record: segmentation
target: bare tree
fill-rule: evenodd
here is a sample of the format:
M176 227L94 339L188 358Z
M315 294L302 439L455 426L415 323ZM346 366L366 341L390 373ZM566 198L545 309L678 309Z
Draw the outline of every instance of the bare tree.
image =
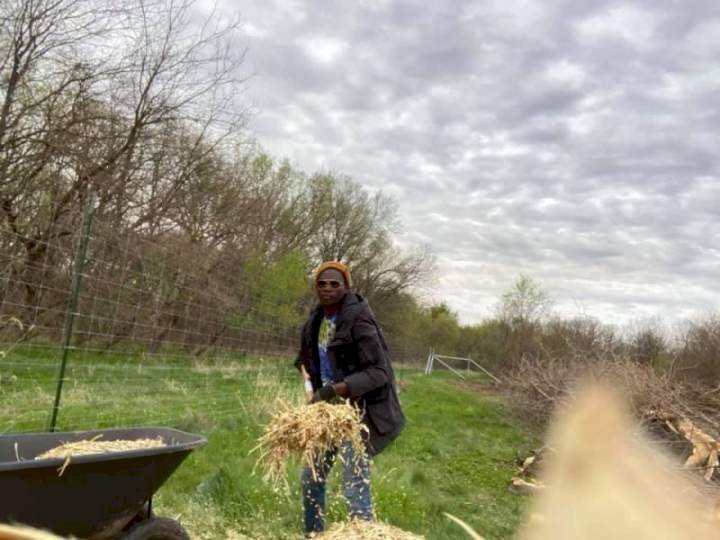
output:
M552 306L552 300L546 291L537 282L527 275L520 275L512 287L502 295L496 307L499 318L512 326L518 326L535 323L547 315Z
M38 306L38 284L59 267L46 247L77 230L80 213L90 189L99 195L98 215L155 231L197 162L238 133L246 114L233 104L243 79L240 70L245 51L234 42L240 27L234 22L226 23L214 12L201 24L195 23L192 0L140 0L115 8L115 3L86 0L24 0L2 4L0 18L0 78L2 97L0 117L0 211L12 241L8 251L23 255L12 258L15 273L25 285L24 305ZM177 144L179 131L185 136L184 144Z
M62 134L80 121L82 107L76 105L86 99L95 75L79 59L79 50L109 28L108 12L85 0L22 0L14 2L2 2L0 9L0 88L2 102L0 110L0 207L5 227L11 234L3 247L12 257L8 270L24 283L26 306L38 305L37 283L45 278L51 266L48 245L55 224L62 219L63 213L48 203L50 198L71 199L73 194L66 191L70 180L66 161L57 158L57 144L62 141Z
M358 184L346 177L339 177L329 174L321 174L311 178L312 207L321 219L314 241L318 258L328 260L345 260L349 262L362 258L367 252L368 246L397 227L397 210L395 201L380 192L371 195Z
M552 300L546 291L538 283L528 276L520 275L511 289L503 293L495 308L497 315L505 330L503 367L515 365L522 361L525 356L539 357L541 353L541 344L537 341L542 329L540 324L542 320L549 312L552 305Z

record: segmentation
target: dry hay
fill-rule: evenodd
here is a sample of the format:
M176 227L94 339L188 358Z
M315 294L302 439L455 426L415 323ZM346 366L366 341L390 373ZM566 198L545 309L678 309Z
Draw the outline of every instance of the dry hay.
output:
M97 440L103 436L101 434L91 439L64 443L41 454L33 458L36 460L58 458L64 458L64 463L58 469L58 475L62 476L74 457L85 455L102 454L161 447L165 446L162 438L148 439L102 441Z
M383 522L373 521L353 520L346 523L335 523L328 530L313 537L318 540L424 540L424 536L408 532Z
M65 458L73 456L100 454L162 447L166 445L160 437L153 439L120 440L104 441L98 440L99 436L90 440L84 440L64 443L41 454L35 457L35 459Z
M292 457L296 457L312 471L313 477L316 477L316 459L327 451L337 448L343 441L348 441L355 450L355 456L359 460L363 457L365 450L362 433L368 429L362 424L360 409L345 401L338 404L323 402L296 407L281 401L280 410L271 419L253 452L260 451L258 462L264 470L263 478L276 487L286 484L286 471L288 460Z

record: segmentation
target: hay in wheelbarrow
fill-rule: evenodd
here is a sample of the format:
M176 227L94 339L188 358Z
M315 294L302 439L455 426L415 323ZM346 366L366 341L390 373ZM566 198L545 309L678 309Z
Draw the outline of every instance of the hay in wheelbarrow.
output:
M264 471L263 478L268 481L276 488L286 485L286 473L288 461L293 457L299 458L302 464L310 467L313 477L317 477L316 460L327 451L336 448L345 441L349 442L355 450L354 455L358 461L365 455L363 432L368 430L361 421L361 412L347 401L338 404L323 402L296 407L281 401L279 411L271 419L253 452L260 451L258 462Z
M147 438L128 440L113 440L103 441L97 440L103 435L101 434L92 439L68 442L62 444L36 456L35 459L64 458L64 464L57 470L61 477L69 465L73 457L84 455L102 454L143 449L154 448L166 446L161 437L151 439Z
M408 532L383 522L375 521L352 520L346 523L335 523L328 530L313 537L315 540L424 540L424 536Z
M161 438L128 440L119 440L99 441L99 436L92 439L64 443L41 454L35 457L35 459L64 458L71 456L98 454L161 447L166 445Z

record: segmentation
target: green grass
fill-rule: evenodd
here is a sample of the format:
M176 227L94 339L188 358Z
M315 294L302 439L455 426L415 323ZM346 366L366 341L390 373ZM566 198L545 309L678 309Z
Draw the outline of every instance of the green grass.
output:
M135 425L164 425L205 434L209 444L193 453L155 496L156 512L180 519L196 538L301 538L301 511L297 465L289 469L289 493L276 493L253 471L257 455L250 453L272 411L275 398L301 401L301 384L286 360L249 358L232 364L177 362L160 366L143 364L138 357L120 360L86 356L70 359L58 427L63 430ZM373 494L378 518L407 530L423 534L429 539L465 539L466 535L442 514L448 512L460 517L488 539L511 538L519 522L528 499L508 491L508 482L515 470L515 455L529 449L537 441L517 426L500 397L459 386L453 375L440 373L427 377L416 371L400 370L402 385L401 399L408 421L405 431L373 464ZM0 362L0 432L44 431L52 403L56 373L54 361L16 350ZM345 520L346 512L336 470L329 482L328 521Z

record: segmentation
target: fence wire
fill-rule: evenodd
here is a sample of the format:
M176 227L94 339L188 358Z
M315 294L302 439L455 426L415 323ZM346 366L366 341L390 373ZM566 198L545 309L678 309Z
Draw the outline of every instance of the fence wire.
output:
M152 233L117 227L102 218L95 218L86 236L87 246L68 351L68 373L64 376L60 426L77 428L110 421L119 425L173 420L172 405L166 401L177 399L177 420L188 413L186 403L192 403L193 414L228 415L241 406L220 378L202 373L202 369L214 370L270 358L287 366L297 351L300 327L314 302L308 286L301 290L288 284L287 268L267 275L265 266L235 248L231 242L193 242L167 231ZM63 331L73 290L74 262L84 238L80 222L49 235L25 236L10 230L0 230L0 432L43 429L63 350ZM417 362L423 355L412 344L394 343L389 339L393 358L398 363ZM156 397L155 410L137 410L127 396L127 387L140 403L145 397ZM193 392L184 396L175 389L156 385L163 380L172 385L187 385ZM219 389L230 396L218 401L214 394ZM169 397L158 399L157 392L166 392Z

